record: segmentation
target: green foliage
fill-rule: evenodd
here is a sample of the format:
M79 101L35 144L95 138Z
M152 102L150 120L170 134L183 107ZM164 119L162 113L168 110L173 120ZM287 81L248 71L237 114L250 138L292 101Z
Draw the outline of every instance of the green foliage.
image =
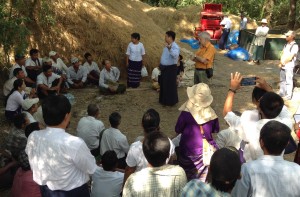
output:
M42 26L47 26L51 25L51 26L55 24L56 22L54 16L55 15L53 11L53 9L51 9L47 0L42 0L41 5L41 9L39 13L39 21Z

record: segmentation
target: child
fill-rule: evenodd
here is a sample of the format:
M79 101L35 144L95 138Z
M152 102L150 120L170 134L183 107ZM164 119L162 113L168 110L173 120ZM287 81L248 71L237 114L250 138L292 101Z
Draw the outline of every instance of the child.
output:
M159 92L160 88L159 81L158 83L160 73L160 69L161 68L157 67L153 69L151 79L152 77L152 88L157 91Z

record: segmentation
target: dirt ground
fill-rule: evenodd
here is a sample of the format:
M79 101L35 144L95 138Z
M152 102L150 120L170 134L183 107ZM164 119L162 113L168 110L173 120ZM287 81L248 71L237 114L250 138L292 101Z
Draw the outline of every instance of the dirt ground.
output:
M76 126L80 118L86 115L86 109L89 103L95 103L99 104L101 110L99 119L103 121L106 127L109 127L108 117L112 112L116 111L120 113L122 117L122 122L119 129L128 137L129 143L132 143L136 137L142 135L141 119L143 114L147 109L152 108L156 109L160 113L161 119L161 130L171 137L175 134L174 129L179 113L178 108L187 100L186 87L178 87L179 103L172 107L164 107L158 103L159 94L150 88L151 84L149 79L144 79L139 89L129 89L125 94L121 95L104 96L100 95L96 87L91 87L81 90L69 90L75 97L76 102L72 107L72 116L70 127L66 130L70 133L76 135ZM259 65L252 65L247 62L239 61L234 61L224 56L224 52L219 51L216 56L214 76L210 84L210 86L214 100L212 106L219 118L221 129L227 128L222 116L223 105L226 97L229 85L230 74L237 71L245 75L254 75L264 77L275 90L278 91L279 71L277 67L278 61L264 61ZM236 93L233 110L242 112L245 110L255 108L251 102L251 94L253 87L244 87ZM300 93L296 87L293 100L285 102L293 114L295 112L299 104ZM1 138L4 138L9 129L8 125L4 120L4 108L0 113ZM186 69L184 84L191 84L193 79L193 70ZM286 156L287 160L292 160L293 154ZM0 196L5 196L9 191L4 192L0 192Z

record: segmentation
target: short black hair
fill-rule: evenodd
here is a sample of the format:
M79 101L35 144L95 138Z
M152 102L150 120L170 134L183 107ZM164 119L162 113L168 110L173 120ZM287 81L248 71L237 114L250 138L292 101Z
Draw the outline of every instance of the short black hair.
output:
M25 135L28 139L29 136L33 131L40 130L39 123L40 122L32 122L34 123L30 123L30 124L26 126L25 131Z
M118 127L120 125L121 121L121 115L117 112L113 112L109 117L109 121L111 126L114 127Z
M22 86L24 82L24 80L22 79L16 79L13 84L13 90L18 90L18 88Z
M93 56L88 52L87 51L84 55L85 59L88 59L88 57Z
M39 53L39 50L35 49L31 49L29 52L30 56L32 56L34 54Z
M282 123L274 120L272 120L265 124L262 128L260 132L260 140L262 140L264 144L264 146L271 155L280 155L286 147L288 143L289 139L291 135L291 131L289 127Z
M142 118L142 125L145 133L150 133L154 131L159 131L160 120L160 116L158 112L154 109L150 108L144 114Z
M266 117L266 118L271 119L276 118L280 113L283 107L284 103L283 99L277 94L273 92L268 92L264 94L264 95L260 100L259 106L261 110Z
M88 115L90 116L94 116L99 112L99 108L97 104L89 104L87 110Z
M214 153L211 159L210 164L210 171L212 179L212 186L218 190L224 192L229 192L234 186L237 180L240 176L241 168L241 163L239 158L237 149L233 147L226 147L218 150Z
M71 110L71 105L69 101L65 96L61 95L53 95L46 97L42 104L43 118L46 125L51 126L56 126L62 123L65 117Z
M173 31L167 31L166 34L167 36L172 38L173 42L174 41L176 37L176 33Z
M183 58L183 57L180 53L179 55L179 60L182 60Z
M24 113L19 113L21 114L17 114L13 119L14 126L19 129L22 129L22 127L26 122L27 115Z
M46 72L50 69L52 69L52 65L47 65L49 64L44 63L42 67L44 73L45 72Z
M139 40L140 40L140 34L135 32L136 33L132 33L131 35L131 39L132 38Z
M150 164L154 167L159 167L165 165L168 158L169 158L170 154L170 142L167 136L161 132L152 132L144 138L143 145L143 152L149 164Z
M117 166L118 164L118 160L117 155L114 150L109 150L105 152L101 158L102 166L105 171L110 171L114 170Z
M259 102L261 98L262 98L265 93L267 93L267 91L261 88L255 86L252 92L252 102Z
M13 71L13 75L16 76L20 73L19 72L23 71L22 68L15 68Z

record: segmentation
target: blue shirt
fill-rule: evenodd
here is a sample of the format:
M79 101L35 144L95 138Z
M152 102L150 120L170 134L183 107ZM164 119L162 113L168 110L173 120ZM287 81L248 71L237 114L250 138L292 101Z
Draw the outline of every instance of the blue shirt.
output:
M162 64L160 65L168 66L172 65L177 64L179 55L180 53L180 49L178 45L174 42L171 43L171 47L170 51L167 47L164 47L160 62Z

